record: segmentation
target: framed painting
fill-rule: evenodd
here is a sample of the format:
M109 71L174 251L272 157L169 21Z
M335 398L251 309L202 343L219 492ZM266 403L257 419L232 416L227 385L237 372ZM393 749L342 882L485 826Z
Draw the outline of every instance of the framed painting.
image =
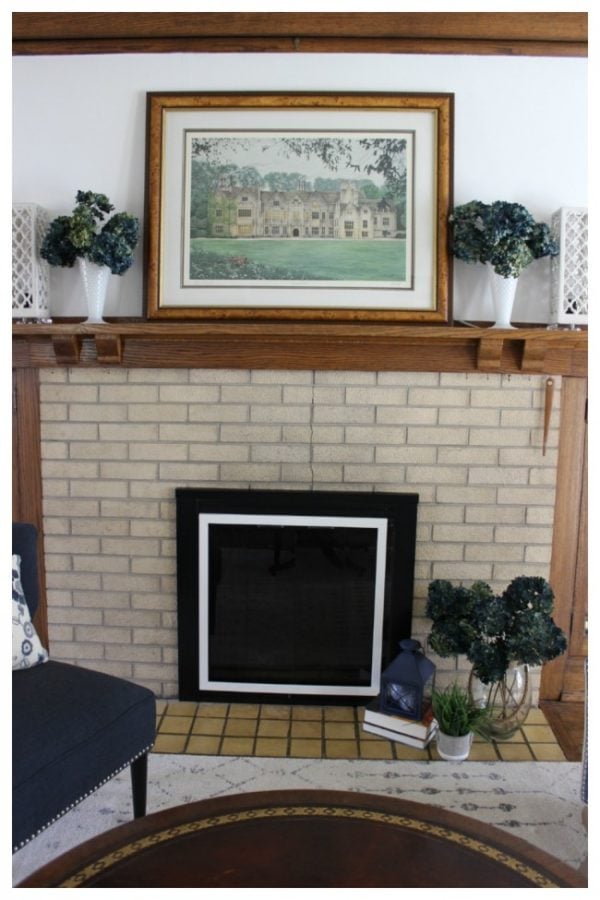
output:
M449 323L451 306L451 256L448 251L447 223L452 201L453 94L241 94L149 93L147 97L146 270L146 312L149 319L290 320Z

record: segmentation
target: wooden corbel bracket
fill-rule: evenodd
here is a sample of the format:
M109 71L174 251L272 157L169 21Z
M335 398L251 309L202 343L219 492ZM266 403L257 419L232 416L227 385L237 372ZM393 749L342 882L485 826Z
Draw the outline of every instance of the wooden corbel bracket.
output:
M107 335L96 333L95 339L97 358L98 363L103 365L114 364L121 364L123 352L123 341L121 335Z
M62 365L75 365L79 362L81 353L82 341L81 336L73 334L60 334L62 335L52 336L52 345L57 364Z
M491 372L498 372L501 368L502 355L504 343L504 338L491 335L489 336L481 337L478 343L477 354L477 367L478 371Z
M547 346L544 342L533 339L524 341L521 369L523 373L534 374L538 374L545 371L545 366Z

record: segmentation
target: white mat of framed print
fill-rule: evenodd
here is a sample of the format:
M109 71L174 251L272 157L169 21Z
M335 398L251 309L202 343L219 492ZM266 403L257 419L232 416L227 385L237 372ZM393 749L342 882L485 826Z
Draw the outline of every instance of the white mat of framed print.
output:
M447 247L447 220L450 209L453 100L452 94L304 95L211 94L207 95L149 93L148 97L146 310L149 318L190 319L233 319L448 322L450 306L451 259Z

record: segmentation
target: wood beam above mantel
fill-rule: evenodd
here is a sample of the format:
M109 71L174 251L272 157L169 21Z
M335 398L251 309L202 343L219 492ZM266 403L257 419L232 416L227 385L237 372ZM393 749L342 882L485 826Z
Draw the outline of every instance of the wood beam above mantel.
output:
M236 52L423 53L511 55L587 56L587 12L532 13L490 12L465 13L363 12L276 13L266 12L187 13L175 12L116 12L64 13L14 12L13 17L13 55L52 54L194 52Z
M102 326L58 321L51 324L13 324L13 366L18 367L44 367L60 365L177 368L317 369L326 370L481 372L516 374L550 374L587 377L587 330L549 330L542 326L507 330L465 326L404 326L371 324L219 322L149 322L145 320L116 319Z

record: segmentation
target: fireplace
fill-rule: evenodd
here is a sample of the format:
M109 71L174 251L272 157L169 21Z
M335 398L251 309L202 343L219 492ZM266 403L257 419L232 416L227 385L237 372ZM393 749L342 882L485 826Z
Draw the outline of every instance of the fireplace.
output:
M396 654L399 639L410 637L417 505L417 494L181 488L176 491L177 525L177 589L179 692L180 699L250 699L277 702L352 702L378 694L380 673Z

